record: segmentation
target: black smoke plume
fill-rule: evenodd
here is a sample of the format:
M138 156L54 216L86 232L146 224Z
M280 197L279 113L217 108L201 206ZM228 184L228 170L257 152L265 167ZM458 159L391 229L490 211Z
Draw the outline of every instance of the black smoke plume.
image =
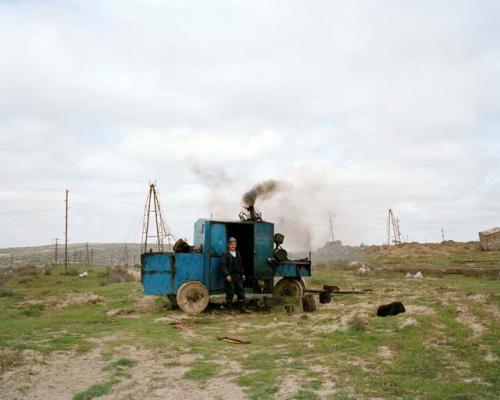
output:
M254 187L244 194L242 199L244 204L248 207L249 206L254 206L257 198L264 199L268 199L273 196L273 194L282 189L283 186L281 182L274 180L267 180L262 182L255 185Z

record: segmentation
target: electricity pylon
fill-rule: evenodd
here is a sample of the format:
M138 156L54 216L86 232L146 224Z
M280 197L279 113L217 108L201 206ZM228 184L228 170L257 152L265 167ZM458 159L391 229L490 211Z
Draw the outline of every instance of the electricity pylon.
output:
M157 252L164 252L164 241L166 238L170 249L170 240L174 238L168 229L166 229L161 212L156 186L154 183L150 183L149 188L148 196L145 204L142 235L142 248L143 252L148 252L148 238L156 238ZM156 235L150 235L149 230L150 222L152 213L154 214L155 230ZM154 250L154 246L150 248Z
M392 243L397 245L401 243L401 235L399 223L399 219L395 217L393 212L390 208L388 212L387 227L387 244L391 246ZM391 236L391 232L392 230L392 234Z

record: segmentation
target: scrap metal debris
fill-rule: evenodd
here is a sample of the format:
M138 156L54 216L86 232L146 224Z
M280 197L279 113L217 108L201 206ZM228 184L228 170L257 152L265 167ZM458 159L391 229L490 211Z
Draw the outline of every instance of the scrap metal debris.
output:
M247 340L238 337L230 336L218 336L217 339L223 341L234 344L250 344L251 342Z
M192 322L184 320L177 320L179 321L175 321L169 322L169 325L181 331L187 331L192 330L194 325Z
M406 311L404 305L400 302L393 302L388 304L379 306L377 310L377 316L386 317L384 316L392 315L396 315L400 313L404 313Z
M306 312L313 312L317 310L317 305L313 295L308 294L303 296L302 301L303 310Z
M423 279L424 276L423 275L421 271L419 271L414 274L416 275L412 275L409 271L406 275L405 278L408 279Z

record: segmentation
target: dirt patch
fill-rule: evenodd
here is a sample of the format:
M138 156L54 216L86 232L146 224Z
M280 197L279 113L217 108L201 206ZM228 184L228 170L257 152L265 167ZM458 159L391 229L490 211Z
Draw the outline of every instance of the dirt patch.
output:
M325 312L313 314L311 319L315 322L321 321L321 324L317 324L313 325L313 330L318 333L332 332L338 330L346 330L350 329L365 330L369 319L374 315L375 309L374 304L362 302L353 305L340 307L337 305L326 304L322 308Z
M55 352L45 357L33 351L30 356L26 358L21 366L9 370L0 377L0 391L4 397L14 400L28 399L36 400L49 399L60 400L72 398L74 394L84 390L103 379L102 367L106 364L99 360L100 352L97 348L87 354L78 356L72 352Z
M418 325L418 321L413 318L409 317L411 318L407 318L402 321L399 326L402 329L411 326L416 326Z
M125 308L121 309L113 309L106 312L106 315L112 317L123 315L129 315L134 313L134 309L130 308Z
M25 358L23 351L19 350L13 350L8 349L0 351L0 374L9 369L19 365L23 363Z
M477 337L484 333L486 327L481 323L477 317L468 311L466 307L459 305L461 306L457 306L457 316L456 318L458 322L468 327L472 330L474 337Z
M426 306L420 305L405 305L406 313L412 315L421 315L428 316L436 314L436 312L431 308Z
M388 362L392 361L393 357L393 352L386 346L380 346L378 349L378 355L382 358L383 358L385 362Z
M124 380L113 387L110 393L102 397L103 400L126 399L126 398L163 399L178 398L190 400L201 399L219 399L223 398L234 399L246 399L246 395L240 387L231 382L231 377L224 378L218 377L203 383L183 379L184 374L198 361L200 357L192 354L184 354L167 358L152 351L132 346L120 347L120 354L138 361L137 365L130 370L130 379ZM231 366L221 362L223 366L222 371L230 371Z
M150 312L157 309L158 307L158 301L159 297L157 296L139 296L134 302L133 308L135 312L141 313L145 313Z
M19 307L24 308L32 308L37 306L41 306L45 308L60 310L64 309L71 305L96 304L105 302L104 298L94 293L68 293L70 294L65 294L49 296L42 300L28 300L23 302L19 304Z
M467 294L467 299L469 300L483 304L487 303L489 299L489 295L484 294L480 293L471 293Z
M199 399L202 391L204 399L212 399L229 398L238 400L247 398L242 388L232 382L231 374L237 374L242 368L233 361L221 361L223 377L218 377L201 383L184 379L184 374L199 360L200 356L188 354L170 356L136 346L126 345L113 348L113 359L106 359L102 352L107 341L115 338L110 337L104 340L94 342L95 346L93 350L83 355L72 352L54 352L45 356L40 353L29 351L22 351L22 362L11 365L0 377L0 397L15 400L70 399L76 394L96 384L108 381L111 373L105 368L118 359L125 358L137 362L120 381L114 385L108 393L100 398L104 400L131 398L164 399L168 398Z
M296 393L300 390L299 380L297 376L286 376L282 379L278 393L276 395L276 399L292 399Z

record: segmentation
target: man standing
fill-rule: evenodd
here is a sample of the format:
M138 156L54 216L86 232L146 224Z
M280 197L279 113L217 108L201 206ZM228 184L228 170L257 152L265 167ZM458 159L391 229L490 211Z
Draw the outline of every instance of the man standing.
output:
M244 304L245 298L245 294L243 286L243 282L245 279L244 270L242 260L240 253L236 250L237 242L235 238L231 237L228 241L228 251L223 254L221 258L221 267L222 273L225 279L226 305L231 309L233 304L233 298L235 293L237 296L237 302L239 310L243 313L249 313Z

